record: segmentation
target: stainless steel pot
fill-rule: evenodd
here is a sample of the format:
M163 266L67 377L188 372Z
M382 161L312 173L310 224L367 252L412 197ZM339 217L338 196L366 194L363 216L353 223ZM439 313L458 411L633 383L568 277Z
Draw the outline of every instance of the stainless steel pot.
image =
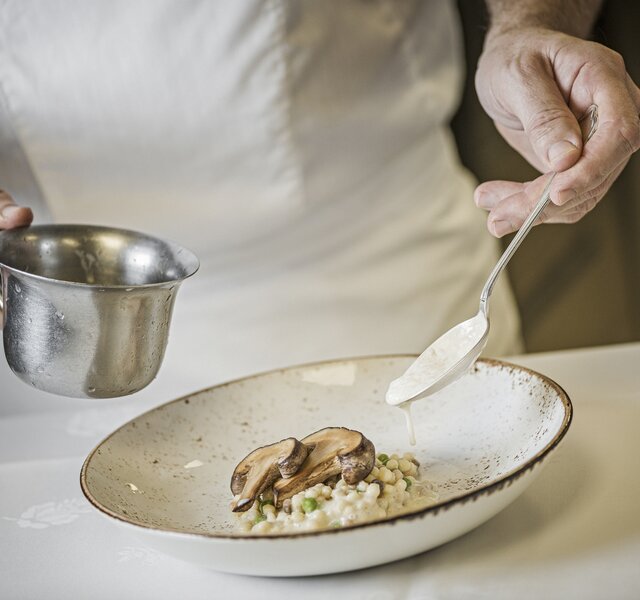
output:
M190 251L176 244L132 231L104 227L80 225L46 225L6 231L0 234L0 274L1 278L0 313L6 359L13 372L25 382L44 391L66 396L92 398L108 398L131 394L145 387L156 376L164 355L175 297L181 282L195 273L199 266L198 258Z

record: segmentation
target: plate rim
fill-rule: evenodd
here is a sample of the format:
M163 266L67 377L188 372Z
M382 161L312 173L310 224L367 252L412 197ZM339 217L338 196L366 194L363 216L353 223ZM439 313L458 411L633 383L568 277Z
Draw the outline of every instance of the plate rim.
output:
M323 365L371 360L406 358L415 359L419 355L410 353L368 355L356 357L329 359L276 368L237 378L194 391L151 408L128 420L106 436L93 448L84 460L80 473L80 486L84 496L94 508L108 517L130 526L144 530L176 536L203 539L227 540L236 542L290 539L296 539L335 534L389 524L394 525L402 521L408 521L436 515L440 512L490 494L509 486L542 462L563 440L572 422L573 416L573 406L569 396L562 386L549 377L530 368L500 359L488 358L480 358L475 362L513 369L538 377L555 391L563 404L564 412L563 420L558 430L553 437L543 448L521 465L509 471L494 481L449 499L412 511L385 518L359 523L342 528L263 535L191 532L165 527L158 527L137 522L106 507L93 497L86 480L91 461L101 446L133 422L155 411L204 393L209 392L245 381L281 372L316 367Z

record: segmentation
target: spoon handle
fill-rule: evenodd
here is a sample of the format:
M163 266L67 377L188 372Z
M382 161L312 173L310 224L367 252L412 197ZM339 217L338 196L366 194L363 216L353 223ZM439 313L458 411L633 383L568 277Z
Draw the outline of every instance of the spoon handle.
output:
M536 205L503 253L487 279L480 296L480 310L488 319L489 302L489 298L492 292L495 282L502 271L506 266L538 218L550 202L550 191L551 185L557 173L552 171L539 200ZM597 107L595 104L590 106L586 113L579 120L580 124L583 129L583 142L586 143L591 137L597 128L598 114ZM587 122L585 131L585 122Z
M533 226L534 223L550 202L550 188L556 174L554 171L548 181L538 202L508 246L494 267L485 284L480 297L480 308L486 317L488 314L488 301L493 289L493 287L498 277Z

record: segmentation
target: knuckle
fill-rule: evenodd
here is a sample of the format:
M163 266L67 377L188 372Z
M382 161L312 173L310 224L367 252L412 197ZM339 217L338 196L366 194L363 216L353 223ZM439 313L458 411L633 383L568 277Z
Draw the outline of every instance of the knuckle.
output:
M537 110L531 114L525 126L525 130L536 142L546 137L557 127L558 123L567 119L567 112L561 108L550 107Z
M586 212L591 212L598 204L601 198L601 196L599 196L594 198L586 204Z
M544 69L545 62L538 53L534 53L526 52L515 57L511 63L511 67L515 78L532 87L532 80L535 81L539 76L541 69Z
M625 61L622 55L613 49L596 42L590 42L591 48L590 57L594 64L606 68L614 70L615 72L626 71Z
M595 204L591 205L591 203L585 202L580 205L576 206L574 210L567 214L566 217L571 223L575 223L580 221L588 214Z
M589 190L582 194L580 203L576 208L580 209L588 203L595 203L605 190L603 190L604 184L602 183L590 190Z
M612 49L608 49L608 59L611 65L617 70L622 70L626 72L626 68L624 59L622 55L618 52Z
M588 201L594 201L596 202L600 200L608 190L612 182L612 178L610 174L599 184L592 190L588 198Z
M631 155L640 149L640 118L636 118L635 120L625 119L621 120L617 129L617 135L624 150L627 155Z
M598 203L600 199L600 195L593 195L587 199L581 205L577 207L578 212L583 216L589 213L595 208Z
M578 206L577 214L579 217L579 219L581 219L587 215L590 211L589 205L593 208L594 204L588 202L586 203L582 203L584 204L579 207Z
M591 194L599 194L601 189L607 190L610 174L609 166L601 163L593 164L587 165L582 165L579 176L578 190L584 190L580 195Z
M597 167L593 165L589 167L580 164L576 169L570 183L567 187L571 188L577 192L576 196L570 200L575 206L584 199L585 195L589 193L593 188L601 184L603 177Z
M611 182L611 177L607 176L604 180L599 183L593 188L586 191L581 194L576 205L576 210L584 210L586 213L593 209L609 189Z
M599 202L600 198L599 194L594 196L591 192L582 196L579 203L572 207L571 211L562 215L563 222L575 223L581 220L595 208Z

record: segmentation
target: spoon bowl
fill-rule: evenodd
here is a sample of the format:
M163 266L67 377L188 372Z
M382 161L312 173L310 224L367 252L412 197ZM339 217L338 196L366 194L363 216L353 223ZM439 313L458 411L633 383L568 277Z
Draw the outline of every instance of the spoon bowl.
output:
M391 382L386 397L387 404L398 405L419 400L444 388L468 371L480 355L486 344L489 332L489 320L481 309L475 316L458 324L441 336L424 351L401 377Z

